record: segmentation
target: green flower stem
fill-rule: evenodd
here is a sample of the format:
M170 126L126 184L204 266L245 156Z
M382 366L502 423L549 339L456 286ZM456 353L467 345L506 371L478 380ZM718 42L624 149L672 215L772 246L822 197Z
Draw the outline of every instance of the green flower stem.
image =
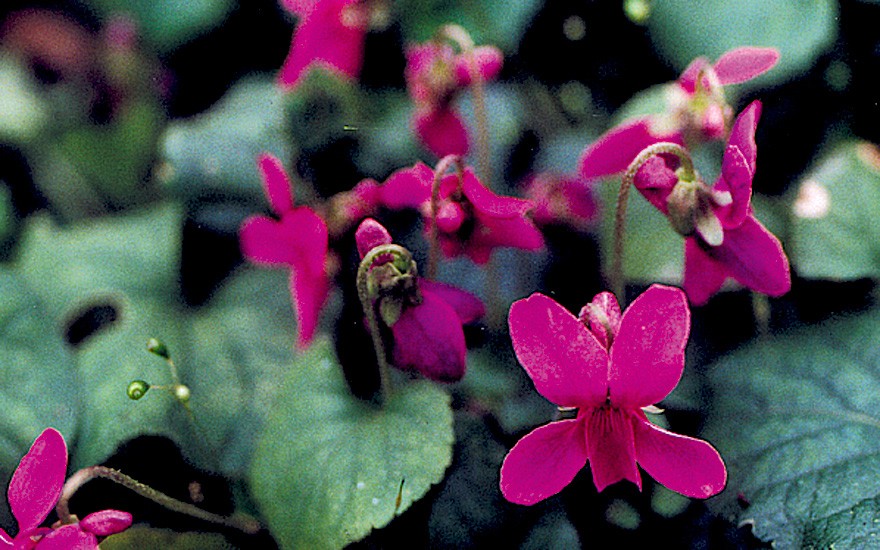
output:
M252 518L243 516L224 517L206 511L191 504L180 501L139 482L117 470L101 466L93 466L78 471L65 482L61 496L56 506L56 511L62 524L71 524L77 521L71 514L69 508L69 501L78 489L90 480L98 478L109 479L170 510L212 523L237 530L251 535L256 534L261 528L260 524Z
M432 280L436 278L436 273L439 260L439 230L437 222L437 214L439 203L439 191L441 182L443 177L450 167L455 167L459 177L459 187L463 178L463 166L461 158L457 155L448 155L439 161L435 168L430 203L431 229L430 233L429 254L427 272L427 278Z
M412 254L405 248L395 244L388 244L375 247L366 254L359 266L356 279L358 293L366 319L379 366L381 399L382 403L386 402L390 392L389 366L385 347L381 337L379 323L375 305L370 294L368 283L370 271L374 263L378 257L389 254L403 257L408 263L412 263Z
M626 225L626 214L629 191L633 184L635 175L645 162L655 155L662 154L673 154L681 160L680 175L685 178L695 178L696 175L691 157L687 150L678 144L667 142L660 142L651 145L641 151L628 167L623 176L617 200L614 235L613 257L610 278L610 286L622 307L625 303L625 276L623 272L624 244Z

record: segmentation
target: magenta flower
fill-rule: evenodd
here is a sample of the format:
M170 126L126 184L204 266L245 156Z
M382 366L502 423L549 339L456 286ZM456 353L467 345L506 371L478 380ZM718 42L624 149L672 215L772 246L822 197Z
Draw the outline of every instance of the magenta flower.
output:
M598 205L590 185L580 177L550 173L540 173L533 176L526 185L526 197L534 202L535 206L532 216L536 224L541 225L560 224L583 230L590 228L596 222L598 213Z
M98 539L123 531L131 525L132 517L129 513L116 510L104 510L90 514L80 521L52 528L40 527L60 498L65 479L67 464L67 447L62 435L54 428L47 428L34 442L27 454L23 457L13 475L8 490L8 502L19 528L17 535L13 538L0 528L0 547L22 549L39 548L45 550L98 550Z
M774 296L785 294L791 287L789 264L779 240L754 217L750 203L757 151L754 136L761 110L760 101L754 101L735 120L723 159L721 173L715 185L710 188L697 178L681 181L675 171L681 166L679 156L663 154L650 157L635 173L634 184L651 203L670 218L673 225L685 238L684 287L692 303L702 305L719 290L728 276L754 291Z
M294 207L291 183L280 161L272 155L264 154L258 160L265 192L273 211L280 219L276 220L262 215L251 216L244 221L240 230L240 241L243 254L252 262L271 267L286 267L290 269L290 288L297 325L297 345L301 350L309 346L315 333L321 309L326 299L329 287L326 265L328 252L328 232L326 224L314 211L307 207Z
M363 58L363 46L369 22L369 14L367 6L359 0L282 0L282 4L290 11L299 16L300 20L293 36L291 48L278 77L279 83L284 89L292 89L299 85L307 70L313 66L320 66L348 78L355 79L359 74Z
M643 409L663 400L678 383L684 368L684 351L689 332L690 315L684 294L676 288L654 285L635 300L622 316L615 298L609 293L598 294L581 312L580 320L550 298L537 293L512 305L508 319L515 353L541 395L561 407L578 409L576 418L557 421L540 427L525 436L511 450L502 464L500 486L505 498L514 503L532 505L561 491L589 461L597 491L624 479L642 487L638 465L667 488L693 498L707 498L720 492L726 484L727 471L718 452L705 441L671 433L649 422Z
M383 323L390 328L393 341L390 352L390 363L397 368L406 371L415 371L432 380L443 382L456 382L464 376L466 367L466 347L462 325L476 321L483 316L485 311L482 302L473 295L451 286L416 277L414 273L399 270L393 254L377 256L370 267L379 293L373 297L375 306ZM391 236L384 227L369 217L361 223L356 233L357 248L362 259L374 248L392 243Z
M500 71L503 60L502 52L493 46L476 47L469 51L456 54L451 45L433 42L410 46L407 50L407 65L405 75L409 92L416 106L412 121L416 134L426 148L439 157L453 154L465 156L469 149L469 138L465 124L452 105L454 97L462 90L473 84L474 72L483 82L493 80Z
M587 179L604 177L624 171L643 149L657 142L671 142L679 144L692 140L711 141L724 139L733 111L724 99L723 86L748 81L770 70L779 59L779 53L775 48L741 47L729 51L722 55L714 65L702 57L695 59L685 70L676 82L669 85L667 113L634 118L610 130L586 148L580 161L581 173Z
M510 247L531 250L543 248L543 236L526 214L535 206L528 200L497 195L483 185L470 168L466 168L463 174L450 174L443 176L440 185L436 219L439 231L440 247L446 257L467 256L480 265L488 262L493 249L499 247ZM382 204L391 209L416 208L422 212L426 233L430 234L433 223L431 212L431 195L435 171L420 162L412 167L399 170L390 176L381 189Z

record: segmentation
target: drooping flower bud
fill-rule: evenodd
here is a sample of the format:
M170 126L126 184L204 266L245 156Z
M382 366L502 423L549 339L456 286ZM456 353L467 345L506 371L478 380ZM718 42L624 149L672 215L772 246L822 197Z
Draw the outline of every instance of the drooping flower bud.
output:
M150 384L145 381L141 380L133 380L129 385L126 391L128 397L133 400L138 400L142 398L148 392L150 388Z

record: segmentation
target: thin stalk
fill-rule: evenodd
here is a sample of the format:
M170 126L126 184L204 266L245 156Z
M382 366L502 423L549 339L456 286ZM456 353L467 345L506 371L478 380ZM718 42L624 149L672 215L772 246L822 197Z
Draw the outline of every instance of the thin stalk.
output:
M455 166L459 176L459 186L463 178L463 168L460 157L456 155L448 155L441 159L435 167L432 188L430 204L431 228L429 240L429 256L426 276L433 281L436 277L437 267L439 263L439 230L437 222L437 218L439 203L439 197L440 185L445 174L451 166Z
M260 524L251 518L243 517L230 517L220 516L206 511L193 505L170 497L128 476L117 470L101 466L93 466L78 471L65 482L61 496L56 506L56 511L62 524L68 524L76 522L69 509L69 501L78 489L90 480L100 478L108 479L127 488L140 495L172 511L190 516L202 520L253 535L260 531Z

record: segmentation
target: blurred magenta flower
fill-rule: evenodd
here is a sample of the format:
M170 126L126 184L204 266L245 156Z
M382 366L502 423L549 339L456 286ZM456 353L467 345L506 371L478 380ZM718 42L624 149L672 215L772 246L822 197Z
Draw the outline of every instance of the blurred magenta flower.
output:
M132 517L129 513L116 510L104 510L90 514L79 522L47 528L40 527L61 497L67 466L67 447L62 435L53 428L47 428L36 439L28 452L21 460L11 479L8 491L8 502L19 528L17 535L13 538L0 528L0 547L20 549L98 550L98 538L121 532L131 525Z
M466 347L462 325L476 321L484 315L485 310L481 301L471 294L451 286L417 277L414 266L402 266L395 255L391 252L377 256L369 267L376 293L371 299L383 323L389 328L393 338L390 354L390 363L403 371L415 371L432 380L443 382L456 382L464 376L466 368ZM392 244L392 238L385 228L371 217L361 223L356 232L357 248L362 259L376 247Z
M634 184L651 203L670 218L672 224L685 238L684 287L692 303L702 305L720 289L726 278L731 277L752 290L772 296L779 296L789 291L791 284L788 260L778 239L754 217L750 203L757 151L754 136L761 110L760 101L754 101L736 118L723 159L721 173L714 186L710 188L696 176L686 179L680 168L680 158L673 154L652 155L634 174Z
M543 425L525 436L511 450L502 464L500 486L505 498L514 503L532 505L561 491L589 461L597 491L621 480L629 480L641 488L641 479L637 464L665 487L692 498L707 498L720 492L726 484L727 470L718 452L705 441L672 433L649 422L643 410L664 399L678 383L684 368L684 353L690 326L690 314L683 291L655 284L635 300L622 316L616 300L609 292L600 294L575 317L552 299L537 293L512 305L509 316L510 331L515 353L541 395L562 408L577 408L577 417Z
M526 197L533 202L535 206L532 216L535 223L540 226L555 224L568 226L581 230L586 230L593 226L597 219L599 207L589 183L579 176L544 172L536 174L530 178L526 184Z
M265 192L274 213L278 216L278 220L262 215L251 216L244 221L240 230L241 249L245 257L255 263L271 267L286 267L290 269L290 289L297 322L297 347L304 349L311 343L316 329L321 310L329 290L329 284L326 266L328 253L328 232L326 224L314 211L307 207L294 207L291 183L280 161L272 155L264 154L258 160Z
M471 168L465 168L463 174L453 173L442 176L439 186L439 198L436 217L441 249L446 257L467 256L480 265L488 262L493 249L499 247L510 247L531 250L541 249L544 245L543 236L526 214L535 206L531 201L512 197L498 196L481 183ZM392 174L381 188L381 201L387 207L393 209L416 208L421 211L425 224L426 233L430 234L433 223L431 212L431 194L436 172L420 162L412 167L399 170Z
M495 46L483 46L457 53L451 45L437 42L427 42L410 46L407 50L407 65L405 75L409 92L415 105L412 124L418 138L427 149L439 157L453 154L465 156L469 150L469 138L467 129L461 117L454 109L452 103L457 93L473 84L475 75L485 82L492 80L499 74L503 61L503 54Z
M294 32L291 48L278 77L279 84L286 89L293 89L300 83L302 78L312 66L319 66L347 78L356 79L360 71L363 59L363 46L369 23L369 11L365 3L360 0L282 0L282 5L299 17L298 27Z
M587 179L604 177L624 171L642 149L658 142L673 142L681 145L693 141L713 141L725 138L732 111L724 96L724 86L748 81L770 70L779 59L779 51L773 48L743 47L728 51L713 65L704 57L693 60L676 82L668 86L667 113L634 118L614 127L586 148L580 161L581 173Z

